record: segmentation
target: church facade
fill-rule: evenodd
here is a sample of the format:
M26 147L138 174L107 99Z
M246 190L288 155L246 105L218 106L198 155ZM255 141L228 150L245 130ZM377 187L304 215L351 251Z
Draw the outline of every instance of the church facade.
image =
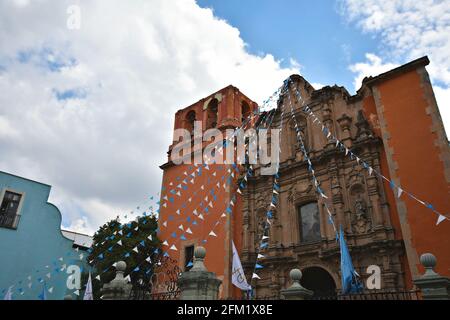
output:
M425 67L430 63L425 57L375 77L365 78L356 95L350 95L345 88L336 86L316 90L301 76L291 75L291 86L301 93L303 102L291 93L281 95L271 125L275 128L282 128L279 176L279 199L268 231L263 228L268 205L272 196L272 176L260 175L261 166L255 165L242 194L236 194L232 186L242 175L242 170L234 175L231 165L224 166L222 177L231 176L231 183L215 193L217 206L209 208L206 221L198 221L198 229L186 240L171 236L180 229L179 222L191 216L193 208L185 205L193 195L188 191L171 202L163 195L160 215L161 227L160 238L176 245L177 251L172 254L183 268L186 261L186 246L201 245L207 248L206 266L223 280L221 297L237 297L241 293L230 284L231 252L231 240L235 243L248 278L258 296L278 297L280 290L289 286L289 271L296 267L303 271L302 284L319 296L334 295L340 288L340 253L335 231L328 218L323 198L318 195L298 140L292 116L293 112L321 188L328 197L334 223L344 231L355 268L364 283L375 267L381 271L381 290L404 291L413 289L413 279L423 271L418 259L422 253L431 252L437 257L438 263L436 270L443 275L450 275L450 224L448 220L436 225L437 216L429 207L445 214L450 211L449 189L450 177L450 148ZM219 91L221 99L212 110L218 114L215 124L218 128L237 127L244 121L243 113L255 110L256 105L232 86L234 94ZM301 103L306 103L328 131L363 161L387 179L371 173L357 161L349 157L323 134L323 128L303 111ZM208 124L209 103L217 93L176 114L176 128L194 108ZM170 161L164 165L163 194L174 188L169 183L190 168L170 165ZM269 243L260 262L265 267L258 270L259 279L251 279L262 236L269 237ZM207 235L227 209L232 211L210 241ZM420 203L392 186L401 186L427 203ZM216 178L204 176L193 183L198 191L208 183L206 179ZM184 206L186 210L170 219L177 206ZM234 206L227 205L231 199Z

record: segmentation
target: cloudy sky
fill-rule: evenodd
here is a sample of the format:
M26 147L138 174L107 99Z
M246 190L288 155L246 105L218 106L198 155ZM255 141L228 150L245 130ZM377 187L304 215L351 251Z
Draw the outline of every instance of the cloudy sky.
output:
M255 101L260 102L266 98L292 73L302 73L314 86L342 84L352 93L358 88L364 75L375 75L424 55L431 58L429 70L446 128L450 132L450 1L365 0L363 6L359 0L316 1L222 0L136 0L132 1L94 0L1 0L0 8L0 170L44 182L53 185L50 201L59 207L63 215L63 227L90 233L109 218L134 209L159 191L161 178L160 164L164 163L173 125L173 116L176 111L229 84L234 84ZM80 9L80 29L73 29L73 6Z

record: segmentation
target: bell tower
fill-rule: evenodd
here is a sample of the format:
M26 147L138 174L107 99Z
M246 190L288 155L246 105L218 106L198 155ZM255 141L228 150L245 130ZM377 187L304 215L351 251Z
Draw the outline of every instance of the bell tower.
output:
M206 248L208 254L205 263L207 269L215 273L222 280L222 284L219 295L223 298L228 298L240 292L232 288L231 281L231 266L232 256L231 241L234 241L237 248L241 248L242 236L242 215L240 195L236 193L239 168L236 164L212 163L193 163L195 153L202 152L211 141L204 141L198 146L193 147L188 157L183 154L183 159L190 159L190 163L174 164L171 155L179 141L175 135L169 148L167 162L159 167L163 170L159 217L159 237L163 243L163 250L173 259L177 261L179 268L183 271L188 271L192 263L194 247L200 245ZM174 129L186 129L190 134L192 141L182 143L193 143L195 126L201 124L202 133L209 129L215 128L222 132L225 140L225 130L238 128L247 123L252 123L252 116L258 107L256 103L250 100L235 87L230 85L210 95L187 107L176 112L174 124ZM231 148L235 154L234 146L225 144L224 148L219 148L217 152L225 154L225 147Z

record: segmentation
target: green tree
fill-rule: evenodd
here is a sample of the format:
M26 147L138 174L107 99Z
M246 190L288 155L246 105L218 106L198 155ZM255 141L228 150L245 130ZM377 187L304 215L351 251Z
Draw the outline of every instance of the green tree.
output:
M131 282L134 286L140 282L147 286L150 291L150 280L153 274L155 265L161 259L161 242L158 238L156 232L158 227L156 218L153 216L141 216L134 221L124 224L119 223L117 219L109 221L104 225L100 227L93 237L93 243L87 260L92 269L92 281L95 300L101 297L100 289L104 284L109 282L114 278L116 273L113 264L119 261L125 261L127 265L125 276L129 275ZM88 278L88 272L84 272L82 276L83 290ZM100 274L100 280L94 279Z

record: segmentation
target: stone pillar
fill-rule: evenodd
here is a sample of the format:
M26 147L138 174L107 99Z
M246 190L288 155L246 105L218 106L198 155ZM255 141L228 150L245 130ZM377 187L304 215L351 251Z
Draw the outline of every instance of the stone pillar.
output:
M433 270L436 265L436 259L434 255L430 253L424 253L420 258L420 262L425 268L425 273L421 276L413 281L415 285L420 288L422 294L423 300L450 300L450 279L446 277L440 275Z
M193 266L190 271L182 273L178 280L178 286L181 292L180 300L214 300L218 299L219 288L222 282L221 280L217 278L215 273L211 272L208 272L203 262L206 252L205 248L199 246L195 248Z
M116 263L116 277L110 282L104 285L101 290L102 295L101 300L128 300L130 295L132 285L128 283L128 282L124 277L124 272L126 269L126 264L123 260Z
M304 300L312 296L313 295L313 291L311 291L303 287L299 282L301 280L302 276L302 272L298 269L294 269L290 271L290 277L293 282L293 283L289 288L281 290L280 294L281 292L282 299L287 300Z

